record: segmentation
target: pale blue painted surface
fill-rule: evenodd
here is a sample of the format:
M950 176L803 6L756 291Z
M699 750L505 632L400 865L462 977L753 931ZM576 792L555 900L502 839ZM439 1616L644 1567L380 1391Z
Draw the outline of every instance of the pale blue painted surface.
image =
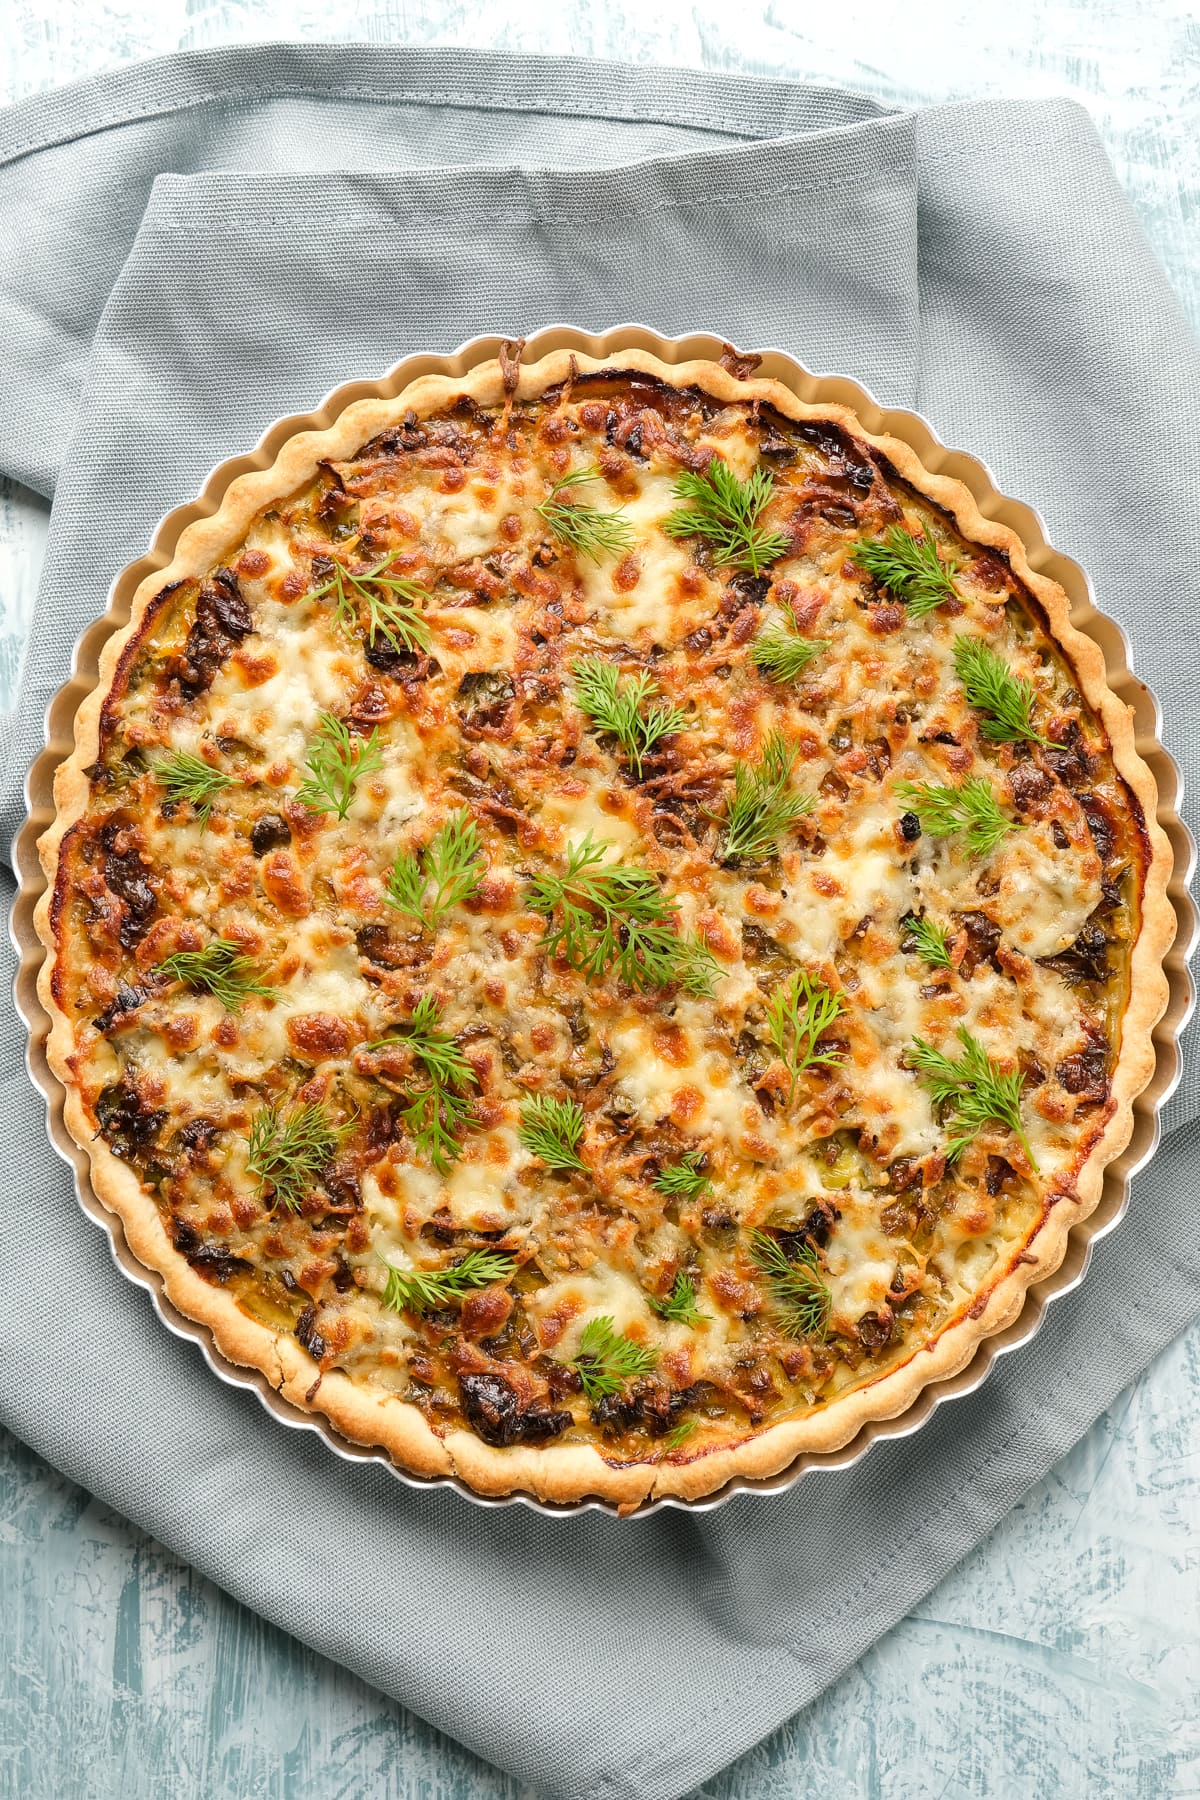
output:
M703 1790L705 1800L1027 1800L1054 1795L1140 1800L1200 1795L1200 1327L1169 1349L1066 1459L947 1581L811 1708ZM0 1800L156 1800L162 1795L227 1800L531 1800L524 1791L379 1695L243 1610L16 1444L0 1435ZM455 4L321 0L162 0L142 10L119 0L5 0L0 48L0 102L147 54L255 38L388 40L611 56L843 83L902 104L984 95L1067 93L1087 104L1189 315L1200 328L1200 27L1190 0L1014 0L986 14L969 0L844 0L819 12L781 0L612 1L602 8L567 8L548 0L460 0ZM10 691L41 559L45 517L23 497L0 488L0 694Z

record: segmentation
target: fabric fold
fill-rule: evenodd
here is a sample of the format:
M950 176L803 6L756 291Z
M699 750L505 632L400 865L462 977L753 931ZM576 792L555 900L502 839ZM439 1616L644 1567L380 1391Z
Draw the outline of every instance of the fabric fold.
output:
M0 117L0 213L13 221L0 252L0 332L11 349L10 381L0 393L0 433L7 471L32 490L49 495L69 430L94 329L138 228L155 175L216 169L348 172L460 165L583 170L732 143L821 133L885 116L871 99L833 89L558 59L487 57L465 51L285 44L249 50L233 47L161 59L27 99Z
M20 707L5 737L5 827L19 822L19 781L39 746L43 705L68 672L72 642L167 509L196 494L211 463L249 447L274 417L311 407L338 380L380 374L409 349L448 350L472 334L567 320L596 330L633 317L667 333L711 329L750 349L778 343L812 367L847 371L894 404L920 403L940 435L990 459L1004 488L1039 499L1056 539L1092 570L1100 602L1132 631L1139 665L1169 699L1168 742L1200 774L1200 722L1180 644L1200 461L1192 430L1200 360L1082 113L1063 102L991 103L897 116L858 96L745 79L445 51L269 46L173 57L25 103L0 119L0 316L10 369L0 408L0 469L54 497L48 560ZM1184 1221L1200 1168L1198 1127L1177 1131L1136 1184L1128 1222L1099 1245L1085 1285L1053 1307L1035 1341L999 1361L977 1393L939 1409L914 1438L881 1444L851 1470L814 1472L787 1495L635 1521L475 1509L452 1492L412 1492L379 1468L343 1464L309 1433L279 1430L249 1393L222 1385L116 1270L48 1142L15 1017L0 1035L5 1232L0 1234L2 1421L45 1457L235 1596L547 1795L572 1800L675 1800L813 1697L959 1561L1197 1310L1200 1248ZM494 1671L521 1670L519 1709ZM1154 543L1156 581L1141 572L1145 543Z

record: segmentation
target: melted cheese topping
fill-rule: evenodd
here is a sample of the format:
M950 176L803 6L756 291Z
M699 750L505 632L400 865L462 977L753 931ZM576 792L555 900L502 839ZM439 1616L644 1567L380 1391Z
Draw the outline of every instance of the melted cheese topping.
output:
M1102 738L1011 574L833 427L811 433L745 410L598 382L500 419L467 411L399 427L258 517L221 572L177 595L146 636L131 684L116 697L89 810L63 868L65 955L82 1082L101 1131L152 1183L181 1253L329 1366L414 1400L438 1430L463 1420L496 1443L594 1437L649 1456L682 1421L692 1455L871 1380L945 1327L1011 1264L1102 1128L1140 867L1140 839ZM589 841L607 869L641 869L670 901L672 929L712 955L710 991L623 982L614 959L589 974L546 945L561 916L536 896ZM722 563L704 538L666 532L680 473L718 455L741 477L769 465L775 484L763 522L787 545L760 580ZM897 523L935 537L958 566L958 599L919 618L865 577L849 552ZM577 664L599 655L687 719L636 768L578 704ZM737 772L758 769L769 733L782 732L793 760L786 784L807 806L760 862L730 858L724 834ZM988 642L1032 689L1045 746L991 742L956 678L953 647L963 632ZM468 818L480 843L474 885L426 924L392 905L396 858L428 857L436 832ZM956 1060L969 1042L1019 1085L1018 1114L990 1114L954 1149L955 1111L918 1067L922 1043ZM919 828L902 784L958 782L983 778L1012 829L990 856ZM431 1077L407 1045L422 1000L469 1066L449 1152L435 1157L422 1133ZM334 1127L292 1210L256 1160L255 1129L310 1107ZM303 801L315 740L330 715L374 754L339 813ZM567 501L620 514L627 542L617 554L574 555L540 512L565 474L592 470ZM239 949L258 984L234 1009L163 967L221 937ZM806 1067L771 1021L788 984L801 976L840 1003ZM769 680L750 654L766 628L788 619L826 647L793 682ZM522 1122L542 1097L576 1109L578 1166L550 1169ZM206 815L162 787L162 760L182 751L226 776ZM426 649L408 649L371 625L371 570L417 611ZM941 929L948 954L929 962L911 933L914 918ZM441 1304L400 1291L414 1273L444 1282ZM366 581L335 605L334 567Z

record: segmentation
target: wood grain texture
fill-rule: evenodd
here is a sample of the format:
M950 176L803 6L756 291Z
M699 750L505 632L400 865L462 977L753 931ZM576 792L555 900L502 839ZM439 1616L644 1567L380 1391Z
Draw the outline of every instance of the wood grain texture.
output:
M1169 1350L964 1564L820 1700L701 1791L704 1800L1028 1800L1054 1795L1149 1800L1200 1793L1200 1326ZM0 1800L148 1800L166 1795L221 1800L533 1800L525 1791L369 1688L249 1614L10 1439L0 1438ZM1200 24L1191 0L1015 0L986 12L967 0L926 0L919 13L895 0L848 0L823 10L772 0L731 7L716 0L615 0L599 9L535 0L362 4L351 0L163 0L142 9L125 0L5 0L0 47L0 103L124 62L181 48L275 38L442 43L700 66L854 86L900 106L989 95L1067 94L1086 105L1191 320L1200 328ZM15 686L44 545L45 507L0 483L0 702Z

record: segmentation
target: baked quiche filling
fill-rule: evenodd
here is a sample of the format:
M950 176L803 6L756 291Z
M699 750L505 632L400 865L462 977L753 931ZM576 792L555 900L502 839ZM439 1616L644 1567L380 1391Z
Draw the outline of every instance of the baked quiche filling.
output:
M1071 1186L1106 1124L1147 856L1144 822L1034 598L999 553L981 548L844 427L608 369L490 409L469 398L400 422L260 513L218 567L161 592L125 652L105 705L87 809L64 839L55 891L56 997L75 1031L71 1065L94 1130L151 1193L176 1252L271 1332L296 1338L318 1367L413 1403L439 1437L462 1427L491 1445L593 1444L608 1462L686 1461L818 1408L892 1370L985 1300Z

